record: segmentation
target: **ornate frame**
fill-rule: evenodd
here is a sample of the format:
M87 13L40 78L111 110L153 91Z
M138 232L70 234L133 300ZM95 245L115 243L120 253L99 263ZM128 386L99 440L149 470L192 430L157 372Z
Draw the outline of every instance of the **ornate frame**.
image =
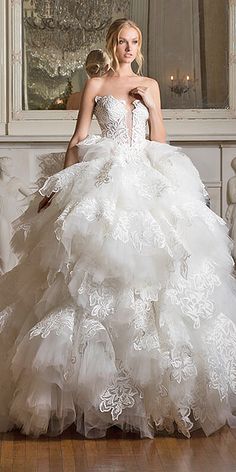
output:
M7 94L6 85L6 24L5 20L6 16L6 4L3 0L0 4L0 41L1 45L0 50L0 104L1 102L0 111L0 135L5 135L7 131L6 127L7 119L7 108L6 110L7 103L6 98Z
M4 134L21 136L25 135L34 136L69 136L73 131L78 111L47 110L39 111L30 110L28 111L22 110L22 53L21 46L22 42L21 13L22 0L2 0L0 8L0 39L3 46L0 50L0 79L2 106L0 110L0 134ZM178 140L224 139L229 140L236 139L236 0L229 0L229 98L230 108L213 110L194 109L184 110L163 110L163 116L165 120L168 135L171 140ZM97 123L93 118L91 132L100 132ZM9 57L6 56L9 50ZM6 84L10 84L9 89Z

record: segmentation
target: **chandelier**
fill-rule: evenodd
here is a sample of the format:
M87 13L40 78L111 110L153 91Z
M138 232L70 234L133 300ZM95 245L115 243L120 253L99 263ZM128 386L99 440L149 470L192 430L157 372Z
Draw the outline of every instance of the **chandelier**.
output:
M199 80L195 79L189 77L191 76L188 75L180 77L179 69L177 69L177 72L175 78L172 74L170 78L171 83L169 86L171 93L175 93L176 95L181 96L188 92L192 89L195 90L194 87L196 83Z
M111 22L114 11L118 12L124 9L128 2L116 0L91 0L89 1L83 0L24 0L24 21L26 25L28 34L28 39L33 46L42 47L49 45L60 46L65 51L76 51L96 36L102 36L105 30Z
M38 109L41 103L46 103L58 96L65 90L66 81L71 80L73 74L76 73L77 81L83 79L83 67L88 53L91 49L104 47L106 31L113 20L119 17L129 16L130 0L22 0L22 15L24 26L23 37L24 55L25 59L27 91L30 95L30 106L34 106Z
M24 47L26 48L28 59L31 63L33 68L37 68L46 71L49 77L67 77L77 69L83 67L84 62L89 51L98 45L103 46L106 31L114 18L120 15L127 15L129 10L129 2L126 0L55 0L24 0L23 4L24 30Z

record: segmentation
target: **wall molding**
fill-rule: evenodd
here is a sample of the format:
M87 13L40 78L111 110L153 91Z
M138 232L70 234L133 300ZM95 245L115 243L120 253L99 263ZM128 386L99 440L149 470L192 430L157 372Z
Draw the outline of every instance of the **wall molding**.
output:
M6 0L1 0L0 5L0 45L1 43L0 52L0 135L6 134L7 130L6 124L7 122L7 108L6 110L7 102L6 98L7 94L6 85L7 81L6 76L6 49L7 51L6 42L7 38L6 25Z

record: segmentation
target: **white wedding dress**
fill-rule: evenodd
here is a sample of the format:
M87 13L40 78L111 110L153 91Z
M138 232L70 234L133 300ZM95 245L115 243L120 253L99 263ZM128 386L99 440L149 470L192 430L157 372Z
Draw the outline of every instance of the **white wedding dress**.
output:
M207 193L197 170L181 148L144 139L148 110L140 100L134 100L131 110L124 101L110 96L96 96L94 112L101 127L102 136L91 135L77 145L82 161L49 177L42 188L32 196L28 209L14 224L13 248L20 257L19 265L0 278L0 431L7 431L17 426L23 433L35 435L46 434L57 435L74 422L78 432L88 437L102 437L113 424L125 430L140 431L140 437L153 437L161 431L171 434L177 429L189 438L193 429L202 428L207 436L225 424L235 427L236 393L236 281L233 275L232 243L226 223L207 206L205 200ZM50 195L52 191L56 192L49 207L37 214L37 207L43 195Z

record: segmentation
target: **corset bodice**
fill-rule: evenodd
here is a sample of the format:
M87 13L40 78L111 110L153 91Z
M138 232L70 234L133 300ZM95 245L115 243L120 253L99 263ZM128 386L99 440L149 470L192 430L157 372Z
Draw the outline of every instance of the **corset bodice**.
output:
M102 136L114 139L118 145L126 146L133 149L141 149L145 142L146 130L146 125L149 114L147 108L141 101L137 99L132 102L131 106L128 106L125 100L116 98L111 95L106 95L104 96L96 96L95 101L94 114L97 119L102 132Z

